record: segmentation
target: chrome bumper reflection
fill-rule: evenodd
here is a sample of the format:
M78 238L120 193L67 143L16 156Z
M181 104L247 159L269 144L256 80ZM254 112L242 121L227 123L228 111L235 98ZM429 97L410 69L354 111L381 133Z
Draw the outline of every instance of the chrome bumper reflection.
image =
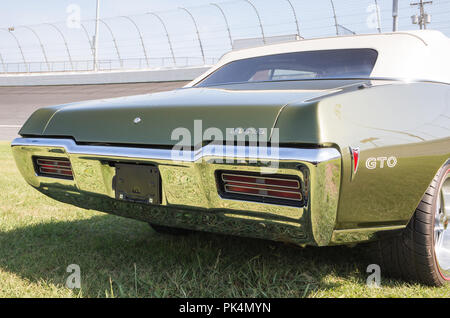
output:
M161 224L195 229L280 240L303 244L326 245L330 242L335 225L341 174L341 155L335 148L300 149L296 148L279 148L276 155L272 153L260 153L259 149L250 147L222 146L222 156L216 155L217 148L212 149L207 146L199 150L184 153L182 162L172 160L173 152L169 149L131 147L79 145L70 139L18 138L12 142L13 153L19 170L28 183L55 199L84 207ZM297 207L224 199L218 194L215 177L215 171L220 170L262 172L269 168L275 159L278 165L277 174L295 175L299 177L307 199L305 207ZM160 171L162 183L162 204L158 206L146 206L116 201L112 183L115 173L114 162L155 164ZM55 179L36 175L32 160L34 156L69 158L72 164L74 180ZM226 224L240 224L235 226Z

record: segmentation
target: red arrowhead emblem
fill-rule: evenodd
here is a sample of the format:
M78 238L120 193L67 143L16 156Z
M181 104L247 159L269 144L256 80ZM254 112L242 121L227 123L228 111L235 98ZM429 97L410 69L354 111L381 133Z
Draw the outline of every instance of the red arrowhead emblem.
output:
M350 151L352 163L352 179L354 178L358 170L359 165L360 153L360 148L358 147L350 147Z

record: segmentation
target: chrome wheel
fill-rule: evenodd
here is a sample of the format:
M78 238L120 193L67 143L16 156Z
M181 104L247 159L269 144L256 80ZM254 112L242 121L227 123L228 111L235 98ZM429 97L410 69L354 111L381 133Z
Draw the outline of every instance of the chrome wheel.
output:
M445 175L439 189L439 195L436 204L434 226L434 249L436 260L440 274L446 280L450 280L450 224L449 226L450 218L450 170L448 170Z

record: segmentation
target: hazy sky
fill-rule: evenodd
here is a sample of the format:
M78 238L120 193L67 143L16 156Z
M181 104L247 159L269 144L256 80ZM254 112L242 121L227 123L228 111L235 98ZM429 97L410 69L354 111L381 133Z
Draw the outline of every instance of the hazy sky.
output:
M101 24L99 37L100 47L99 58L104 60L121 58L125 59L142 58L144 54L141 41L134 25L124 18L116 18L123 15L131 16L140 28L147 56L154 59L171 56L166 35L160 23L155 17L144 13L152 11L159 13L166 23L176 56L180 59L187 57L200 59L201 53L195 28L190 17L178 7L187 7L196 18L204 51L207 58L217 58L231 48L224 19L216 7L210 6L211 2L219 3L226 13L233 39L241 38L260 37L261 31L256 14L251 6L243 0L172 0L168 1L148 0L101 0L101 16L114 33L118 50L114 46L110 32L105 25ZM0 6L0 27L4 29L15 25L14 33L22 46L26 61L43 61L42 50L37 39L29 29L18 27L22 25L31 25L41 38L50 61L68 60L67 50L61 36L53 27L44 23L52 22L63 32L73 60L87 60L92 59L89 41L94 33L95 0L20 0L8 1L2 0ZM333 14L329 0L291 0L297 15L301 35L306 38L335 35L335 30ZM337 13L338 23L358 33L370 33L377 32L373 7L375 0L334 0ZM251 0L260 12L265 35L270 36L297 33L293 13L287 0ZM433 16L433 21L429 28L438 28L450 36L450 0L435 0L427 9ZM23 60L14 38L4 30L0 35L0 53L6 62L19 62ZM410 16L418 10L409 6L410 0L400 0L400 30L417 29L411 22ZM392 27L391 11L392 7L392 0L378 0L382 31L390 31ZM88 34L78 27L69 24L78 13Z

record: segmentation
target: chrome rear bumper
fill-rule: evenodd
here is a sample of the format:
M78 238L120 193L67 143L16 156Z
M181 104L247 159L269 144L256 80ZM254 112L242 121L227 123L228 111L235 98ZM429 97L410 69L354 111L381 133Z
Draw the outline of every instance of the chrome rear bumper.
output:
M173 151L169 149L109 146L79 145L70 139L18 138L12 142L13 154L20 172L29 184L49 196L61 201L83 207L163 225L292 242L300 244L326 245L330 243L335 225L341 176L341 155L335 148L300 149L296 148L279 148L276 154L260 154L258 148L231 146L222 146L222 156L216 155L218 149L207 146L197 151L184 152L181 160L173 160ZM222 198L217 189L215 174L217 170L260 172L266 170L275 160L278 167L276 174L297 175L301 181L306 201L303 207L285 206L255 202L233 200ZM157 166L161 175L162 189L162 205L147 205L118 201L113 188L114 166L116 162L150 164ZM34 168L33 156L60 158L68 158L72 165L74 180L57 179L37 175Z

